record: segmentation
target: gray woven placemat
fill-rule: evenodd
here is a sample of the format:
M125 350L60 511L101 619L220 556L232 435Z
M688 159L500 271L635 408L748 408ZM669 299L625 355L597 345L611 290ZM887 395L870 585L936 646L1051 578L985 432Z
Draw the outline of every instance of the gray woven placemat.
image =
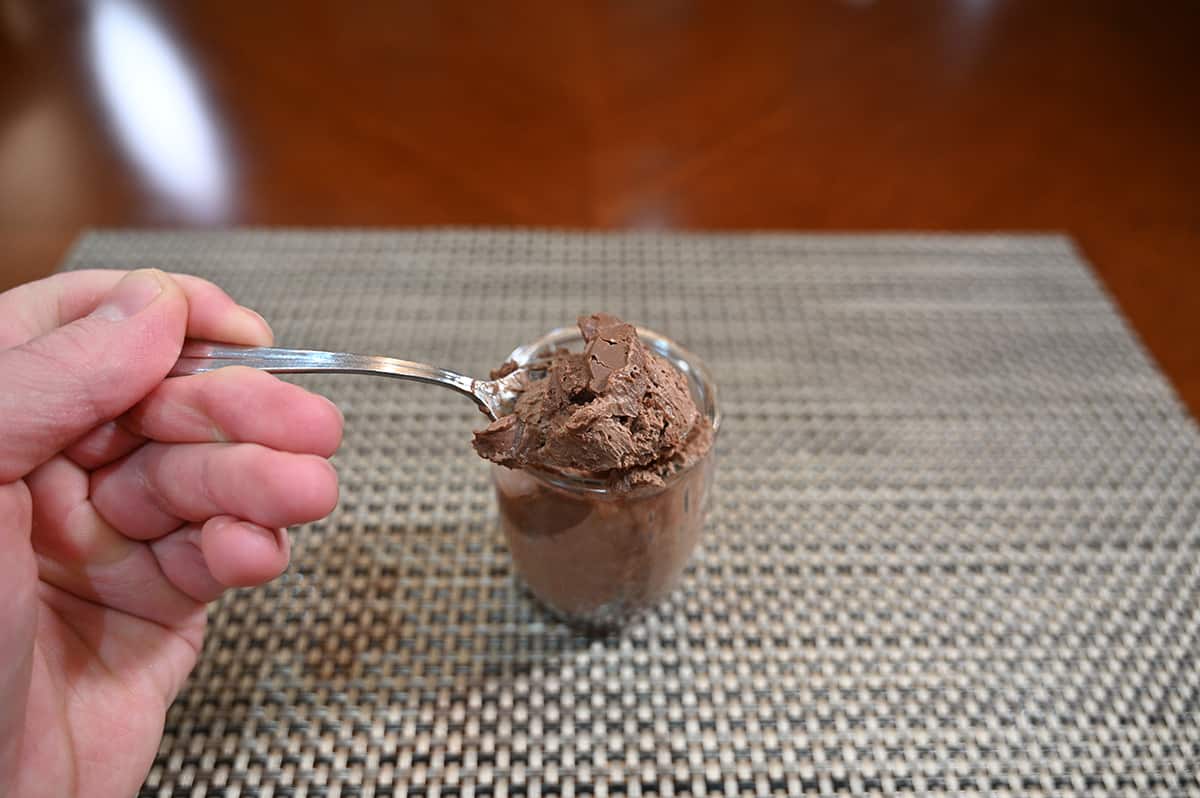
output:
M167 718L166 736L142 795L341 796L443 795L924 794L1199 795L1200 435L1068 242L1058 237L619 235L524 232L245 232L221 233L98 233L84 238L68 267L158 267L206 275L272 320L281 344L389 353L483 374L514 346L587 310L605 309L670 334L707 359L722 386L726 423L707 539L682 591L620 638L580 638L541 612L512 580L484 466L467 443L481 417L469 402L434 388L352 377L301 380L341 403L348 433L336 460L343 482L341 506L329 520L295 530L292 568L269 588L233 593L215 607L204 657Z

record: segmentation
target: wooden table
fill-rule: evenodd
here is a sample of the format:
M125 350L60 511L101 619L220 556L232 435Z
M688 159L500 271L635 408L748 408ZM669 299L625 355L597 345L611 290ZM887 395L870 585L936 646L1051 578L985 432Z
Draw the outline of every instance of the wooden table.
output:
M1200 60L1194 42L1200 6L1191 0L1136 3L1119 0L880 0L538 2L160 2L0 0L0 289L50 272L77 232L89 226L368 225L546 225L597 228L860 230L1056 230L1073 234L1193 411L1200 410Z

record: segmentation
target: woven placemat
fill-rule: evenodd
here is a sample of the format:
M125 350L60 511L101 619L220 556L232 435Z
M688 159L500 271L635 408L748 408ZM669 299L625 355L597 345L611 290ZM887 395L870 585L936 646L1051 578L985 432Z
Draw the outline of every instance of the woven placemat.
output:
M300 378L345 409L347 437L335 460L343 482L341 505L327 521L295 529L291 570L268 588L233 593L214 606L204 656L169 714L160 753L141 793L147 796L488 796L816 794L1199 795L1200 435L1068 241L1057 237L967 236L627 235L471 231L211 233L109 232L87 235L69 258L69 268L153 266L207 276L272 320L280 344L391 354L483 374L517 344L598 308L665 332L705 358L720 381L725 415L715 493L704 545L678 594L618 638L584 638L553 620L513 581L485 467L468 445L482 418L469 401L434 388L359 377Z

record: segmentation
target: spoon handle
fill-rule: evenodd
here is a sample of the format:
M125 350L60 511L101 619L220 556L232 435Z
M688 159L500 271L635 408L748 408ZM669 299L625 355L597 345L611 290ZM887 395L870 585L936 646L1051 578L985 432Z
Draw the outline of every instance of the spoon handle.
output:
M477 381L471 377L430 365L389 357L335 352L265 347L252 347L190 339L184 342L181 354L169 376L183 376L207 372L229 366L245 366L273 373L335 373L379 375L448 387L468 395L486 409L488 404L477 393Z

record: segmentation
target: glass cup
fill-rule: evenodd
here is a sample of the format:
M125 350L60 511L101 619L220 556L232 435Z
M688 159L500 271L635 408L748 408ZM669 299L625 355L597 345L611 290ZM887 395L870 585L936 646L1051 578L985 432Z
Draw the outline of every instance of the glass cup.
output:
M558 616L575 625L602 628L617 627L669 594L676 586L701 536L715 465L715 443L721 420L715 386L703 362L672 341L642 327L637 332L648 349L663 357L686 377L695 402L713 425L713 444L701 459L667 477L665 485L618 492L609 489L603 482L526 469L516 470L493 464L492 473L502 526L516 570L533 594ZM581 349L582 338L577 328L561 328L513 351L509 357L520 366L545 356L562 347Z

